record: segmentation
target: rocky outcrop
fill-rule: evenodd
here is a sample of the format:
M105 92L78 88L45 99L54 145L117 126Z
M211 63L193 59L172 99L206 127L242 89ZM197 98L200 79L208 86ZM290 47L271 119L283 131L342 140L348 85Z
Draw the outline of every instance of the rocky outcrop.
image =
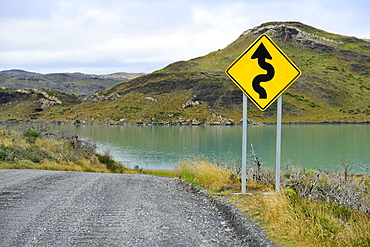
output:
M14 104L11 102L25 101L30 100L34 102L35 102L34 107L35 111L42 111L45 109L55 105L59 105L63 103L62 102L61 100L54 96L50 95L44 91L39 90L35 89L19 89L17 90L7 90L0 92L0 104Z
M194 119L191 121L191 125L199 125L202 123L196 119Z
M39 90L35 89L30 89L32 90L15 90L18 91L26 91L24 92L30 94L34 93L41 94L44 98L46 100L53 102L55 102L55 104L62 104L62 103L57 97L53 96L52 96L48 94L44 91Z
M44 91L39 90L35 89L19 89L14 91L17 93L29 95L31 100L34 100L39 103L35 105L37 105L36 110L41 111L54 105L58 105L62 104L62 100L61 102L57 97L49 95L49 94Z
M145 99L152 102L157 102L158 100L151 97L146 97Z
M98 93L95 93L85 98L84 101L93 102L99 102L107 100L115 100L123 96L117 93L112 94L107 96L103 95L99 95Z
M194 107L200 105L200 102L198 101L194 101L190 100L184 104L182 104L182 108L185 109L185 108Z
M58 100L51 100L44 98L42 98L38 100L39 104L40 102L39 109L43 110L57 104L61 104L62 103Z
M281 41L285 43L294 40L305 45L317 45L315 44L330 46L334 46L344 44L343 42L339 42L331 39L302 31L300 28L283 24L269 24L271 25L266 25L255 27L244 32L242 35L243 36L251 33L255 35L259 35L265 33L273 37L278 37Z
M248 119L247 122L248 125L263 125L265 124L261 123L251 120ZM242 123L242 120L241 121Z

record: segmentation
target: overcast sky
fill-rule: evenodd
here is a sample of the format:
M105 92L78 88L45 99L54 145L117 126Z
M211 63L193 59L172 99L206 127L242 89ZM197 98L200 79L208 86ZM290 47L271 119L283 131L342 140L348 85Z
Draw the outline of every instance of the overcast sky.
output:
M172 62L194 58L225 47L246 30L269 21L298 21L329 32L362 38L370 38L370 0L261 0L257 1L247 0L242 1L234 0L119 0L0 0L0 70L17 68L41 73L62 72L77 72L99 74L107 74L117 72L150 72L162 68Z

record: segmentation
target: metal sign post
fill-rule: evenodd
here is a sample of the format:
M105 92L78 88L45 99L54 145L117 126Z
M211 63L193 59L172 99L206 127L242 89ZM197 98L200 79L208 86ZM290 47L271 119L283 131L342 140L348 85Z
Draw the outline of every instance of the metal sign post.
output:
M246 192L246 174L247 154L247 104L248 100L247 96L243 93L243 114L242 121L243 119L242 132L242 194L245 194Z
M275 183L276 188L276 192L280 192L280 172L281 152L281 130L282 110L282 96L281 94L277 100L277 127L276 146L276 185Z

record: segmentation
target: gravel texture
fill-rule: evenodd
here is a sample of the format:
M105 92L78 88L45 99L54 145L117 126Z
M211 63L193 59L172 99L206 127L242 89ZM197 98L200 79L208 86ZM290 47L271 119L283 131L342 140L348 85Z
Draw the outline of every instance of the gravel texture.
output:
M182 180L143 175L108 174L94 173L63 172L32 170L0 170L0 246L184 246L272 246L266 239L261 231L252 223L246 223L245 219L236 208L219 198L210 198L206 191L195 188Z

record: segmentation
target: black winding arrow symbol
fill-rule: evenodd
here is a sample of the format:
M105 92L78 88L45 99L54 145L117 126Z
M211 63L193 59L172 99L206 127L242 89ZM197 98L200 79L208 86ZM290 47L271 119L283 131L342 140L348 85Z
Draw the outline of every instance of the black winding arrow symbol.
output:
M265 82L269 81L274 77L275 71L273 66L265 61L265 59L272 59L271 55L269 53L263 44L264 43L261 43L252 56L251 59L258 59L258 65L263 69L267 71L267 74L262 74L258 75L253 79L252 86L255 91L259 94L259 98L261 99L265 99L267 98L267 94L265 89L260 85L261 82Z

